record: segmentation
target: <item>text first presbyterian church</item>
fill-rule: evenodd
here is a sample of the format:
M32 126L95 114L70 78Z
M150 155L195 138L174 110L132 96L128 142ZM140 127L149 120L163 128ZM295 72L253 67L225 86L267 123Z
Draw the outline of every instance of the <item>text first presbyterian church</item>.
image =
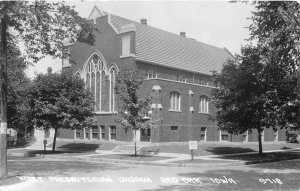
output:
M190 140L205 141L253 142L258 140L256 130L240 135L232 135L224 131L220 131L217 126L216 115L216 109L211 101L211 90L215 88L212 79L212 71L220 71L228 59L233 57L226 48L220 48L199 42L194 39L186 37L185 32L182 32L178 35L149 26L146 19L141 19L139 23L103 11L94 7L89 17L94 23L97 30L94 47L78 42L68 46L70 56L69 60L63 60L63 70L71 69L77 75L83 78L87 87L95 97L95 116L97 123L89 129L77 130L60 129L57 137L67 139L80 139L106 141L133 141L133 131L127 131L119 124L115 122L117 111L118 100L112 88L117 74L121 74L129 68L136 67L147 75L140 90L141 96L151 95L153 99L150 115L145 117L145 121L151 117L151 112L157 112L162 120L158 127L137 131L137 141L158 143L163 142L186 142ZM285 141L285 130L275 130L271 128L263 130L263 141Z

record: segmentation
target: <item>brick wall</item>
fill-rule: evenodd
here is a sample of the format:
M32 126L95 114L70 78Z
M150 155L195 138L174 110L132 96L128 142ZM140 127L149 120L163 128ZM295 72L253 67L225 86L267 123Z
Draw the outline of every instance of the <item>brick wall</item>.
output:
M208 81L208 86L214 86L210 76L161 66L140 62L135 62L135 57L120 58L122 45L122 37L129 35L131 40L131 53L135 54L135 32L129 32L120 34L116 34L112 28L108 23L108 17L104 16L96 20L96 26L99 31L96 36L96 41L94 46L90 46L78 42L70 48L71 60L70 58L71 69L75 71L81 71L93 52L97 52L103 56L106 64L106 75L108 75L108 69L113 65L117 66L121 73L135 65L146 74L149 69L154 69L158 77L167 80L153 79L144 81L142 87L139 92L141 96L154 95L153 103L162 105L161 114L162 123L160 127L151 130L151 142L182 142L190 140L200 140L200 131L201 127L207 127L207 141L220 141L220 132L216 124L215 118L216 114L216 109L213 104L209 101L209 113L199 113L199 108L200 96L204 95L211 99L211 87L200 86L201 80ZM99 131L98 137L100 138L100 127L105 126L105 140L109 140L110 135L109 130L111 126L116 126L116 140L121 141L133 141L133 132L124 130L120 125L115 122L115 114L96 114L97 124ZM175 90L181 94L181 112L170 111L170 93ZM105 111L109 111L109 80L105 81L105 91L103 91L102 103L105 103ZM243 135L228 135L229 141L239 142L243 140ZM253 141L257 141L257 133L254 129L248 136L249 142ZM62 131L61 136L66 138L70 138L74 137L74 132ZM266 131L265 136L266 141L271 140L274 132ZM183 75L186 79L186 83L176 82L178 75ZM279 140L285 139L285 130L279 130ZM155 85L160 86L161 90L158 92L153 92L152 88ZM178 126L177 130L171 130L171 126ZM79 130L81 138L83 139L83 130ZM189 111L192 106L195 111ZM116 104L119 102L117 97Z

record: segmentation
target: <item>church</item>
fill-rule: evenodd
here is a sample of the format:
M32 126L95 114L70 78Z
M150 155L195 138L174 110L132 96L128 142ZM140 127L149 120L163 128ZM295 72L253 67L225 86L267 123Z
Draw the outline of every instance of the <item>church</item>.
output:
M158 126L143 130L137 131L137 141L157 143L168 142L186 142L192 140L204 142L214 141L223 142L258 142L258 133L254 130L241 135L233 135L218 129L216 118L216 109L211 100L211 90L215 88L212 78L213 71L220 71L228 59L233 58L232 54L225 48L220 48L207 44L199 42L195 39L187 37L185 32L174 34L151 26L147 23L147 19L142 19L138 22L134 21L106 12L94 7L88 19L92 22L98 30L94 47L78 42L67 46L71 57L62 61L62 70L71 70L77 75L84 79L86 86L94 96L95 102L95 116L97 123L89 129L77 130L60 129L57 137L65 139L74 139L106 141L133 141L134 137L131 131L126 132L122 126L114 121L118 111L117 110L118 100L113 88L116 76L130 68L135 67L145 73L145 79L140 90L142 96L151 95L153 99L149 116L145 116L146 121L154 111L160 115L161 122ZM262 141L285 141L285 130L275 130L271 129L264 129Z

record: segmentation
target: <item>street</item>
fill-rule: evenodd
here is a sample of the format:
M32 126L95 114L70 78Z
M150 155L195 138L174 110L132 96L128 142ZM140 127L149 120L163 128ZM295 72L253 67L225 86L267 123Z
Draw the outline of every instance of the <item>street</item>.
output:
M13 185L0 187L0 191L11 190L41 190L45 191L50 190L101 190L156 191L171 191L182 190L186 191L195 190L298 190L300 189L300 160L296 160L250 165L219 167L208 166L203 168L193 167L177 167L155 166L99 163L98 162L62 161L50 159L34 159L20 160L8 160L9 176L17 176L24 182Z

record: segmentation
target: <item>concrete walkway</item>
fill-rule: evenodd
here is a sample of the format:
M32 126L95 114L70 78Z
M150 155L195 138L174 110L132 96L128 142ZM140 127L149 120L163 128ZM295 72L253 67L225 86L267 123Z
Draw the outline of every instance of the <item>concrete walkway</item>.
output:
M198 156L194 156L194 160L199 160L195 161L191 165L195 164L195 166L199 165L203 165L216 164L220 165L224 164L229 165L245 163L245 161L239 160L225 159L224 157L228 156L232 156L248 154L256 154L259 152L249 152L245 153L238 153L230 154L214 155ZM190 154L170 153L161 153L161 152L156 155L152 155L150 156L167 157L167 159L162 159L151 161L127 161L131 163L135 162L139 164L145 163L144 164L170 165L181 164L187 165L186 164L190 165L191 156ZM94 161L96 156L107 155L111 155L122 154L127 155L133 153L119 153L112 150L96 150L96 153L83 155L83 154L70 156L67 155L53 154L46 157L51 158L56 158L58 159L63 158L69 160L75 160ZM40 148L35 148L34 146L30 146L30 147L18 149L10 149L8 154L12 156L20 156L25 154L19 152L23 149L25 153L27 150L34 149L43 150ZM264 151L264 153L273 152L300 152L300 148L295 148L293 149ZM99 157L98 159L103 159L104 162L108 162L112 161L122 163L126 163L126 160L116 159L110 159L103 157L104 158ZM56 149L59 151L68 150L64 149Z

